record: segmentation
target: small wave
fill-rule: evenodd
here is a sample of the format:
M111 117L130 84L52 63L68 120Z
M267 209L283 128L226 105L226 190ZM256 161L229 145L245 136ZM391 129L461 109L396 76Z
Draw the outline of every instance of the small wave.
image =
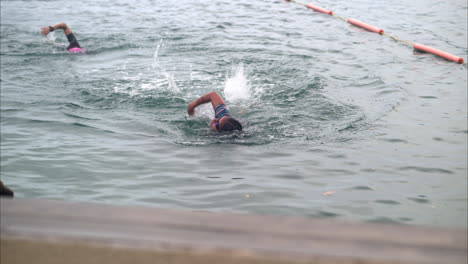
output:
M375 200L374 202L383 204L394 205L400 205L401 203L397 201L393 200Z
M377 77L372 78L366 77L355 81L352 85L355 87L373 87L371 88L382 86L385 84L381 78L375 78Z
M367 191L373 191L373 189L371 187L362 185L358 185L360 186L356 186L351 188L352 190Z
M73 103L67 103L63 106L66 108L75 109L83 109L86 108L81 106L81 105Z
M214 135L202 137L194 138L187 138L176 140L175 141L176 144L184 146L200 146L232 144L232 145L255 146L269 144L272 140L260 140L257 138L251 139L243 135L234 134L232 135L224 135L218 136Z
M99 119L91 118L80 116L76 114L66 113L63 114L66 115L66 116L78 119L89 120L101 120Z
M381 140L386 142L393 143L407 143L409 142L403 139L391 138L382 138Z
M333 212L325 211L321 210L314 214L312 214L308 215L313 217L320 218L335 218L340 217L340 214L335 213Z
M166 93L162 92L162 93L148 95L136 96L132 99L136 106L140 107L144 106L145 107L157 107L158 109L165 108L180 108L180 106L185 105L185 101L181 98L174 96L171 94L166 92Z
M419 203L424 204L430 203L430 200L422 198L416 198L410 197L406 199Z
M440 173L449 174L453 174L453 172L449 170L438 168L419 167L416 166L409 166L405 167L402 167L398 169L401 170L413 170L426 173Z
M419 96L419 98L428 99L436 99L439 97L433 96Z
M99 47L92 49L86 49L86 54L93 55L101 54L106 53L125 50L138 48L138 46L132 43L123 43L119 44L110 46L105 46ZM113 43L110 41L106 41L106 43Z
M371 223L388 224L403 224L402 221L400 221L397 219L392 218L388 217L379 217L366 221ZM405 218L403 219L399 219L402 220L408 220Z
M72 126L82 127L89 128L96 128L79 122L74 122L69 124L73 125Z
M207 120L198 118L200 119L194 119L174 121L171 123L178 128L173 130L172 135L177 138L174 142L177 144L185 146L204 146L216 144L230 144L251 146L252 145L262 145L270 143L274 140L274 136L265 136L264 133L260 132L255 128L247 128L240 132L239 131L229 132L217 132L213 131L208 127ZM178 135L173 131L179 131L183 133Z
M47 127L47 128L56 129L62 131L66 130L67 129L76 129L76 127L85 128L87 128L104 132L109 133L115 133L115 132L105 129L104 129L80 122L69 122L57 120L50 120L34 119L22 118L18 118L16 119L24 120L28 122L33 123L37 126L43 125Z
M393 89L387 89L377 92L376 96L379 97L390 96L388 95L392 96L389 94L399 93L400 91L401 90Z

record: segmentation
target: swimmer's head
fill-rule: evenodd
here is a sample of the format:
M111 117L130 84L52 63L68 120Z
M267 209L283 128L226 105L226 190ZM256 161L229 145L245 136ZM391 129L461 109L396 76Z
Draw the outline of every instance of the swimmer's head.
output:
M242 126L239 121L231 117L226 117L224 118L223 118L222 122L220 125L219 131L233 131L235 130L242 131Z
M72 53L83 53L86 51L82 48L78 47L75 47L68 50L68 51Z

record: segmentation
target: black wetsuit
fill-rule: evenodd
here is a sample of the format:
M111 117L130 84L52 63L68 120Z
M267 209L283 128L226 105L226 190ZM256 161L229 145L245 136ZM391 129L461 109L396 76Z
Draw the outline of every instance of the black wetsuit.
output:
M73 48L81 48L81 47L78 42L74 35L73 34L73 33L68 34L70 35L66 35L67 38L70 44L69 45L67 48L67 50L69 50Z

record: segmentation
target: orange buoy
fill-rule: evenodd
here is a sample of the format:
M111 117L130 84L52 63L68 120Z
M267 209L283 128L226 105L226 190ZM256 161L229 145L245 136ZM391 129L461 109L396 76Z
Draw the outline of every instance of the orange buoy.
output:
M421 44L415 43L414 42L413 46L415 49L420 50L434 54L442 57L452 61L458 62L459 64L463 64L464 62L463 58L458 57L449 53L433 48Z
M442 57L452 61L457 62L460 64L464 64L464 59L456 56L421 44L415 43L411 43L395 37L384 33L384 30L355 19L351 18L347 19L336 15L331 11L314 5L310 4L303 3L296 0L284 0L288 2L293 2L304 6L315 11L334 16L348 22L349 23L354 25L379 34L385 35L393 39L404 43L414 47L415 49L435 54Z
M329 10L310 4L307 4L306 7L307 7L314 10L318 12L324 13L329 15L333 15L333 12Z
M376 33L383 34L384 32L384 30L374 26L368 24L358 20L352 18L348 18L347 22L348 22L354 25L364 28L368 30Z

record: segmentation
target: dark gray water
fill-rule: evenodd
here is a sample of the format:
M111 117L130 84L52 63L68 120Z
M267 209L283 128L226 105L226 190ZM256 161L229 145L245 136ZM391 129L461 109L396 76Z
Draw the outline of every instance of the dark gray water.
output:
M20 197L56 199L217 211L242 212L426 225L467 227L467 67L434 56L413 51L411 47L386 37L354 27L336 18L313 12L299 5L278 0L200 1L63 1L1 1L1 179ZM428 45L467 58L467 1L349 1L313 2L344 17L352 17L383 28L387 33L408 41ZM242 121L245 129L243 133L219 134L210 131L208 125L213 113L209 106L199 108L194 119L186 115L187 104L202 94L215 90L224 96L233 115ZM66 21L86 50L86 54L69 54L64 49L68 42L60 31L45 37L39 34L39 27Z

